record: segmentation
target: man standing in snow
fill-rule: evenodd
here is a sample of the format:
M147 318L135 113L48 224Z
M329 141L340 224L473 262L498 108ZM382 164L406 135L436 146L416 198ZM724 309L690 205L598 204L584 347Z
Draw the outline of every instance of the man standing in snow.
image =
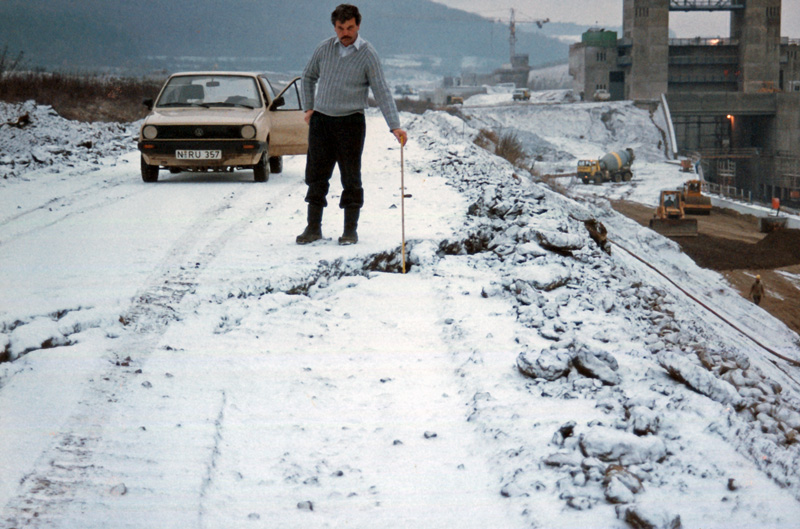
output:
M343 190L339 205L344 211L344 231L338 244L354 244L358 242L357 225L364 200L361 179L361 160L366 130L364 110L368 105L368 90L371 88L390 130L401 144L405 144L408 135L400 126L398 112L375 49L359 35L361 16L356 6L341 3L330 16L337 35L322 42L315 51L302 75L303 108L309 128L308 149L305 179L308 189L305 200L308 204L307 227L296 239L297 244L307 244L322 238L321 223L331 176L335 165L339 166Z
M764 286L760 279L760 275L756 275L755 281L752 286L749 293L753 300L756 305L759 305L762 298L764 294Z

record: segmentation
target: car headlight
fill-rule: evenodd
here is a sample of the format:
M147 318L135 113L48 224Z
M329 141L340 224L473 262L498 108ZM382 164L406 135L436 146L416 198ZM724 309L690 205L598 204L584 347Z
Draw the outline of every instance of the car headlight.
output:
M142 133L145 139L152 140L156 138L158 134L157 128L152 125L148 125L143 128Z
M256 128L251 125L246 125L241 128L241 134L242 138L248 140L253 139L256 135Z

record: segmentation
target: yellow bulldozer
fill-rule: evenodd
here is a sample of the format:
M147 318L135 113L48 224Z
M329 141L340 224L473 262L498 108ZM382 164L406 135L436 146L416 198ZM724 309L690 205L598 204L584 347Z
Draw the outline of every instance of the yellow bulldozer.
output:
M699 180L690 180L684 183L682 190L682 199L684 206L684 213L692 215L710 215L712 207L710 198L702 194L702 182Z
M682 198L682 192L677 190L663 190L660 194L659 205L656 210L653 218L649 219L649 228L667 237L693 236L697 236L698 232L698 225L696 219L690 219L685 217L684 204Z

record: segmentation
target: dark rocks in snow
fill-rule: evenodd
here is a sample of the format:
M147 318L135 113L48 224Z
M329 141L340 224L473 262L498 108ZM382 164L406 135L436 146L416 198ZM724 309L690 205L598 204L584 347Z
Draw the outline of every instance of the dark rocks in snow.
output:
M432 439L438 437L437 433L430 431L426 431L423 435L425 439Z
M535 232L535 241L543 248L555 251L561 253L569 253L583 248L585 243L583 237L574 234L555 231L537 229Z
M582 460L581 467L584 475L588 481L599 482L605 478L606 468L606 464L594 457L587 457Z
M30 113L27 112L14 119L3 124L20 129L24 128L31 123Z
M522 280L515 280L511 288L512 292L515 294L517 301L523 305L531 305L538 302L541 295L527 282Z
M25 324L16 326L8 337L8 344L3 348L9 360L13 361L25 354L35 350L69 345L69 339L62 333L58 322L48 317L40 317Z
M564 332L563 330L559 330L558 326L554 326L555 333L550 333L551 339L555 338L554 343L550 345L550 349L558 351L559 350L568 352L573 350L576 341L575 332ZM572 353L567 353L571 356L572 356ZM560 332L562 334L555 334Z
M524 278L520 277L519 280L525 281L536 290L543 292L550 292L555 290L568 284L572 277L571 271L566 266L561 266L542 264L534 264L530 265L526 265L522 272L526 275Z
M542 257L549 253L544 249L536 242L531 241L529 242L524 242L516 246L516 253L525 257L529 259L533 258Z
M308 511L313 511L314 507L312 501L300 501L302 502L298 502L297 507L299 510Z
M119 483L111 488L109 492L112 496L122 496L126 494L127 494L128 490L125 484L123 483Z
M570 467L579 468L583 459L581 455L574 451L568 451L566 452L559 452L546 456L542 461L545 465L553 467Z
M634 496L643 490L643 485L640 478L622 466L618 465L610 465L606 470L603 484L605 489L605 495L607 500L611 503L630 503L634 501Z
M102 158L130 151L132 138L136 135L137 124L81 123L70 121L61 117L50 107L38 105L32 100L21 104L0 102L0 127L4 131L0 138L0 174L5 178L16 177L23 173L48 166L53 173L61 172L63 166L74 167L79 164L98 163Z
M9 347L10 349L10 341L9 337L5 334L0 334L0 363L5 362L10 360L9 355L10 357Z
M642 437L620 430L600 426L596 426L581 434L579 438L579 446L585 457L595 457L604 462L614 462L624 466L641 464L649 462L658 462L663 460L667 454L666 446L662 440L655 436L646 436Z
M569 354L561 351L544 350L537 354L524 352L519 355L517 359L517 367L521 373L532 378L539 378L551 381L557 380L569 374L571 358Z
M595 219L589 219L584 221L584 225L589 233L591 239L605 252L610 255L611 251L610 244L607 238L607 230L603 223Z
M578 372L587 377L599 379L606 385L617 385L621 382L621 378L617 372L619 368L618 362L610 353L603 351L589 351L584 349L577 354L573 360L573 364Z
M627 419L632 426L634 434L641 436L657 433L660 423L660 415L655 411L644 406L635 406L626 409Z
M481 229L476 232L468 234L463 240L444 240L439 245L437 251L441 255L474 255L481 252L488 251L490 242L494 239L492 233L487 229Z
M555 342L560 340L564 333L564 329L559 326L557 326L555 322L543 326L539 331L539 336L547 340L551 340ZM551 311L545 311L544 315L551 319L555 319L556 315ZM546 315L550 314L550 316Z
M624 520L628 525L634 529L681 529L682 525L680 515L671 514L659 507L647 506L635 504L631 505L622 505L617 508L617 514L618 518Z
M592 509L594 505L598 503L598 499L587 496L581 495L575 495L573 496L569 496L565 498L567 501L567 505L572 508L579 511Z
M576 338L574 332L559 333L554 326L546 326L539 330L542 337L556 341L549 348L538 352L522 352L517 359L517 367L522 374L535 379L543 379L549 381L554 381L569 376L573 366L579 375L598 380L604 385L609 386L617 385L622 381L618 371L619 367L617 361L609 352L591 352L583 346L577 354L573 352L576 348Z
M53 163L52 157L45 149L34 147L31 151L31 156L34 161L40 164L45 165L49 165Z
M669 352L662 352L657 355L658 362L672 378L684 384L693 390L723 404L731 404L737 407L742 406L742 398L733 385L718 378L702 367L692 363L685 357Z
M551 443L558 446L563 446L566 439L572 437L574 432L574 429L576 425L576 421L569 421L561 426L554 434Z

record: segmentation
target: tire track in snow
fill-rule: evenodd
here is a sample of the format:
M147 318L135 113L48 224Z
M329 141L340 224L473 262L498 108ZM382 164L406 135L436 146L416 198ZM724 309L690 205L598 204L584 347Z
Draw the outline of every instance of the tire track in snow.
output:
M25 236L58 224L71 217L108 206L131 197L153 190L152 186L128 187L122 195L108 196L107 191L118 188L128 182L104 180L100 185L93 185L82 187L76 190L69 190L38 205L16 213L0 220L0 228L5 228L20 220L26 221L20 230L4 237L0 242L0 246ZM37 213L50 212L55 213L54 208L66 208L70 208L63 212L59 212L55 218L50 218L42 221L38 220L32 225L28 225L27 218ZM103 193L103 197L99 200L82 205L87 201L95 198L98 191Z
M89 506L110 496L125 495L127 490L119 474L110 472L95 460L103 439L103 431L110 418L119 411L117 404L136 386L138 369L154 349L171 322L180 317L176 307L194 288L201 273L223 248L250 224L264 215L264 201L259 200L242 215L236 215L236 206L248 192L238 190L225 196L222 202L203 212L175 243L120 319L130 331L107 353L108 367L90 379L78 405L78 411L66 420L50 447L37 458L30 472L21 479L17 493L5 506L3 518L8 527L59 527L71 519L93 511ZM219 439L215 437L215 451L211 456L207 477L198 493L200 500L212 479ZM286 188L297 184L288 181L282 187L274 186L269 190L276 196L287 197ZM225 394L220 414L224 412Z
M221 453L220 448L222 440L223 425L225 417L225 412L227 405L227 393L222 389L219 413L214 423L214 443L210 455L205 474L200 490L199 523L200 528L206 527L205 518L207 509L205 503L208 493L213 483Z

